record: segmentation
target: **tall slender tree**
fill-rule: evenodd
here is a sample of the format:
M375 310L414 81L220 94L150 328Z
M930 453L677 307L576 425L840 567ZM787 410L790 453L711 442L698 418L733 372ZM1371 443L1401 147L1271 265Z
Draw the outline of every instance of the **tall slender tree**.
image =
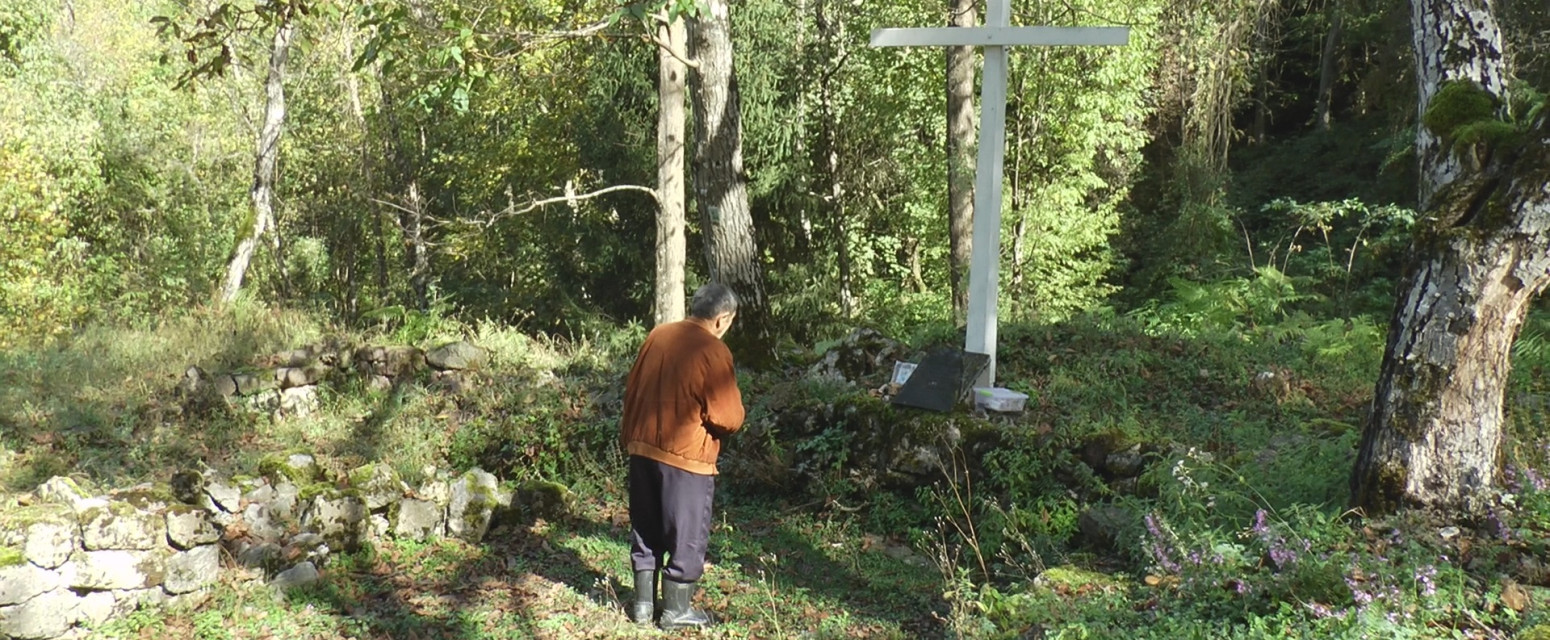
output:
M253 213L250 224L239 231L240 235L228 265L220 294L220 299L224 304L236 300L257 247L274 224L273 196L275 184L275 173L286 114L286 107L284 86L286 66L295 30L296 6L288 3L276 3L272 9L275 23L265 84L265 102L264 113L256 146L252 185L250 192Z
M976 47L947 47L946 53L948 108L948 177L949 207L948 218L950 245L949 256L952 303L956 320L965 320L968 306L968 273L972 250L972 225L973 221L975 146L977 132L973 100ZM979 24L975 0L950 0L950 25L957 27L971 27Z
M664 14L658 27L659 99L657 142L658 177L657 194L659 206L655 255L655 280L653 314L657 324L679 320L685 316L684 278L686 255L685 224L685 102L687 66L687 34L683 19L673 16L669 10Z
M1491 495L1503 433L1503 401L1512 348L1533 299L1550 283L1550 149L1546 149L1550 130L1542 116L1531 122L1511 123L1504 108L1509 64L1492 0L1412 0L1412 21L1422 123L1416 138L1422 179L1421 200L1427 214L1414 243L1390 325L1388 343L1352 480L1352 502L1372 514L1409 506L1471 511L1483 506Z

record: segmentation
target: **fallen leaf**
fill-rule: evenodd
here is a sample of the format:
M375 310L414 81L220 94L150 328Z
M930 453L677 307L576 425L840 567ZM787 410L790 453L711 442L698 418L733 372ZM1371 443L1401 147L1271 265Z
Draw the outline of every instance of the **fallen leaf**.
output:
M1154 575L1147 575L1144 579L1144 583L1148 586L1152 586L1154 587L1160 585L1162 581L1161 577Z
M1518 612L1522 612L1529 605L1529 597L1525 589L1515 582L1508 582L1503 589L1501 596L1501 600L1505 605Z

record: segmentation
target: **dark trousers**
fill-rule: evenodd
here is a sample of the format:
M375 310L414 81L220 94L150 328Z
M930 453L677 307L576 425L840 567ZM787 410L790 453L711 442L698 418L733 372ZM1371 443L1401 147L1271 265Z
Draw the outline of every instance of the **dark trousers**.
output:
M634 571L662 570L664 578L678 582L697 582L703 573L711 523L715 476L694 474L641 456L631 456L628 481L632 527L631 538L631 560Z

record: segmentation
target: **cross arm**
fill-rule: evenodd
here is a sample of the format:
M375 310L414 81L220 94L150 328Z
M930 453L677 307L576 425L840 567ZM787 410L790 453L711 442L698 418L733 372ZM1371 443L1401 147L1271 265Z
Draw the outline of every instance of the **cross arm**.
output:
M927 46L1003 46L1124 45L1128 43L1129 29L1125 27L945 27L923 28L885 28L872 31L870 43L873 47Z

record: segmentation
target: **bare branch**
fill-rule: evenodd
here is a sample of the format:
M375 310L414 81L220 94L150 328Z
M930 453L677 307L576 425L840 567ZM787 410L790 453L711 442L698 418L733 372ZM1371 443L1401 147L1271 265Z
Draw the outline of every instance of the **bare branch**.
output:
M540 200L535 200L520 208L513 204L483 220L468 220L463 223L489 228L502 218L524 214L546 206L564 203L572 204L592 199L612 193L631 191L640 192L650 195L654 200L661 201L658 192L653 188L636 185L619 185L608 187L584 194L571 194L572 186L569 182L566 186L567 195Z
M700 66L698 61L688 59L680 55L673 47L670 43L664 41L656 34L656 30L651 28L646 28L646 37L657 47L691 69L699 69ZM650 16L664 25L671 24L665 11Z

